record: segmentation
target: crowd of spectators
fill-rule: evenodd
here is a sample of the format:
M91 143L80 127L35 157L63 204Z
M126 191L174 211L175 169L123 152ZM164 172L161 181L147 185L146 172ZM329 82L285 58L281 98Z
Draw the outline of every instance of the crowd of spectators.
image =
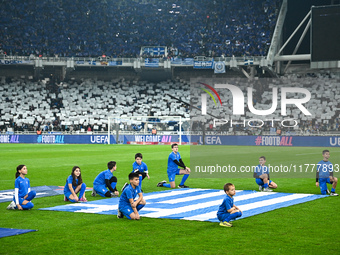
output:
M160 116L180 116L191 119L191 127L185 126L184 131L220 133L232 135L237 134L257 135L270 133L280 135L288 134L307 135L319 134L340 131L340 106L339 83L335 78L320 75L316 77L284 77L280 79L266 79L256 80L251 84L249 80L239 78L229 79L230 84L235 84L245 92L248 86L253 86L253 107L258 110L271 108L272 102L272 87L293 86L307 88L313 97L304 105L313 116L306 116L292 104L287 104L287 116L282 116L279 102L275 114L262 116L254 115L245 106L245 115L238 117L232 114L232 107L225 107L232 104L232 97L228 90L223 91L219 90L219 94L222 98L224 107L215 106L213 100L208 100L209 113L203 118L200 110L201 104L198 99L202 92L199 88L195 90L190 89L190 83L182 79L170 80L156 83L134 80L126 80L122 78L110 81L104 81L93 79L87 79L80 81L72 81L57 83L50 79L34 82L30 80L20 79L2 78L0 82L0 132L5 133L9 131L35 132L40 130L44 132L55 131L69 132L82 131L107 131L109 117L118 116L122 118L133 116L152 116L156 119ZM230 123L214 127L212 115L238 122L230 127ZM297 121L297 127L285 127L280 124L282 119L293 119ZM136 126L130 125L123 128L127 131L144 131L143 126ZM241 124L243 120L257 119L249 123ZM158 123L156 127L165 130L164 124ZM265 119L279 119L273 122ZM263 123L255 121L263 118ZM280 93L277 100L280 101ZM261 128L257 127L263 124ZM172 130L176 130L175 126Z
M181 57L210 56L214 57L225 56L263 56L267 53L279 11L281 0L214 0L210 1L200 0L178 0L174 1L156 0L143 1L123 0L48 0L34 1L12 0L10 1L1 1L0 6L1 27L0 32L0 50L3 54L27 56L96 57L104 55L112 57L139 57L141 46L167 46L169 50L169 57L176 55Z
M189 118L189 107L183 103L174 101L168 94L180 98L185 101L189 101L190 93L189 84L182 80L166 81L158 83L148 83L144 81L127 80L123 78L110 81L103 81L92 79L85 79L81 81L73 81L56 83L51 79L46 79L36 82L29 80L3 77L0 82L0 133L13 132L34 132L38 131L47 132L67 132L86 131L104 132L108 130L108 117L121 116L156 116L168 116L173 115ZM131 131L143 129L143 125L134 127L130 125L123 130ZM172 122L173 130L177 127ZM157 126L162 127L161 123L156 123Z
M238 134L259 135L267 134L276 135L317 135L334 132L339 133L340 129L340 115L339 77L331 73L328 72L324 73L314 73L303 75L287 75L279 79L261 79L250 81L246 79L234 78L228 79L228 83L235 85L244 92L250 87L252 88L252 105L257 110L267 110L271 108L273 104L273 98L272 87L278 88L277 99L277 103L275 114L263 115L263 116L252 113L249 109L247 102L249 95L245 92L245 98L244 115L237 115L233 114L233 107L224 107L214 104L213 100L207 100L207 113L204 117L200 113L201 109L191 109L192 123L192 131L201 132L207 132L234 135ZM299 110L295 104L290 103L285 106L287 115L282 115L281 103L282 100L280 92L282 86L285 87L306 88L311 94L310 100L302 105L312 114L306 115ZM223 105L228 105L233 106L233 98L229 90L226 89L218 92L223 101ZM197 94L191 94L191 99L192 103L197 104L202 99L199 90ZM294 93L287 93L287 98L303 98L304 94ZM282 124L283 119L285 121L283 126Z

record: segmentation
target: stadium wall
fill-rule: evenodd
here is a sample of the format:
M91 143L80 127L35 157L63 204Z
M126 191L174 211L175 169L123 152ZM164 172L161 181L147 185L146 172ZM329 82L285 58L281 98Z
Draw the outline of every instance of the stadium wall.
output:
M203 140L203 136L197 136L193 135L191 138L191 142L197 142L198 144L213 145L232 145L255 146L284 146L297 147L301 146L316 147L340 147L340 137L336 136L238 136L206 135Z
M234 136L212 135L200 136L202 135L194 135L190 136L186 135L182 135L182 144L231 145L235 146L239 145L244 146L282 146L299 147L303 146L314 147L340 147L340 137L336 136ZM35 135L7 134L5 135L0 135L0 143L17 143L50 144L108 144L108 135L69 135L57 134ZM119 144L165 144L178 143L179 141L179 135L119 135L118 140ZM110 144L117 144L116 136L110 135Z
M6 135L0 135L0 143L17 143L50 144L108 144L108 135L69 135L57 134L35 135L24 135L8 134ZM110 140L111 138L111 143L116 143L115 137L111 135Z

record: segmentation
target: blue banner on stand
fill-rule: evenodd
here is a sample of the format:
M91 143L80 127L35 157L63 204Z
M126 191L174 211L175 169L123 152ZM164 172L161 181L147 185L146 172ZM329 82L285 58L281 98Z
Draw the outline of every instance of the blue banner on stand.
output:
M159 59L157 58L146 58L145 61L145 67L159 67Z
M225 70L225 62L223 61L217 61L219 62L215 62L214 67L214 73L223 73L227 72Z
M203 142L203 136L199 135L192 135L191 138L191 142L197 142L198 144L213 145L233 145L256 146L277 146L294 147L298 146L317 147L340 147L340 137L334 136L270 136L238 136L216 135L206 135Z
M27 143L58 144L108 144L108 135L65 135L47 134L45 135L0 135L0 143ZM110 138L110 144L115 144L116 142L115 137L111 135Z
M194 63L193 67L196 69L213 69L213 66L214 62L212 61L194 61Z

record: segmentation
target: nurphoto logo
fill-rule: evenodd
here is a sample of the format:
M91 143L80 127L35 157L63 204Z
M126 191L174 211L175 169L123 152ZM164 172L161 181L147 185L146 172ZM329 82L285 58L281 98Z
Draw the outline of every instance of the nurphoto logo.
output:
M229 107L229 104L222 104L223 98L221 99L220 95L215 89L220 89L227 90L232 96L232 103L231 107L233 115L238 116L246 114L245 109L246 108L253 114L257 116L265 116L270 115L276 112L278 107L278 104L281 103L281 110L279 115L283 116L287 116L287 105L293 105L293 109L301 112L306 116L310 116L312 115L308 109L304 106L311 98L311 94L309 90L305 88L293 87L273 87L271 93L272 94L271 101L271 107L268 109L256 109L254 105L254 98L253 96L254 92L252 87L247 87L247 101L243 92L239 87L229 84L221 84L219 83L212 86L201 82L199 83L210 89L217 97L220 103L221 107ZM237 123L246 126L246 122L248 122L248 126L257 127L262 127L265 121L271 121L273 126L275 121L280 121L282 126L291 127L298 125L298 121L294 119L275 119L254 119L246 120ZM205 93L201 93L201 114L205 115L209 114L207 104L207 93L212 99L217 107L217 103L213 95L209 90L201 88ZM228 124L229 122L232 127L234 121L221 118L216 118L213 120L214 126ZM291 94L299 95L299 98L292 97ZM278 92L280 92L280 102L278 98ZM254 123L260 123L255 126ZM246 106L245 105L245 101L247 102ZM294 124L287 124L292 123Z

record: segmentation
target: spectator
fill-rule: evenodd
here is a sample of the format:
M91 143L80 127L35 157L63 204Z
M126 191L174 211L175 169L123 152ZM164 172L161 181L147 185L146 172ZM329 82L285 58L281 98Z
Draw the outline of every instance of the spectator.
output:
M148 46L159 45L168 47L170 56L177 55L181 57L193 57L198 55L209 56L222 56L265 55L269 47L281 0L246 0L242 1L232 0L225 1L219 0L211 1L197 0L193 1L179 0L175 3L164 1L154 1L142 4L134 0L118 1L110 0L102 1L82 0L68 1L64 0L60 1L46 0L34 2L27 2L19 0L3 1L0 7L0 14L2 18L2 28L0 32L0 54L6 52L10 55L68 57L87 57L110 56L115 58L120 57L139 57L141 46ZM163 53L159 57L164 58Z

